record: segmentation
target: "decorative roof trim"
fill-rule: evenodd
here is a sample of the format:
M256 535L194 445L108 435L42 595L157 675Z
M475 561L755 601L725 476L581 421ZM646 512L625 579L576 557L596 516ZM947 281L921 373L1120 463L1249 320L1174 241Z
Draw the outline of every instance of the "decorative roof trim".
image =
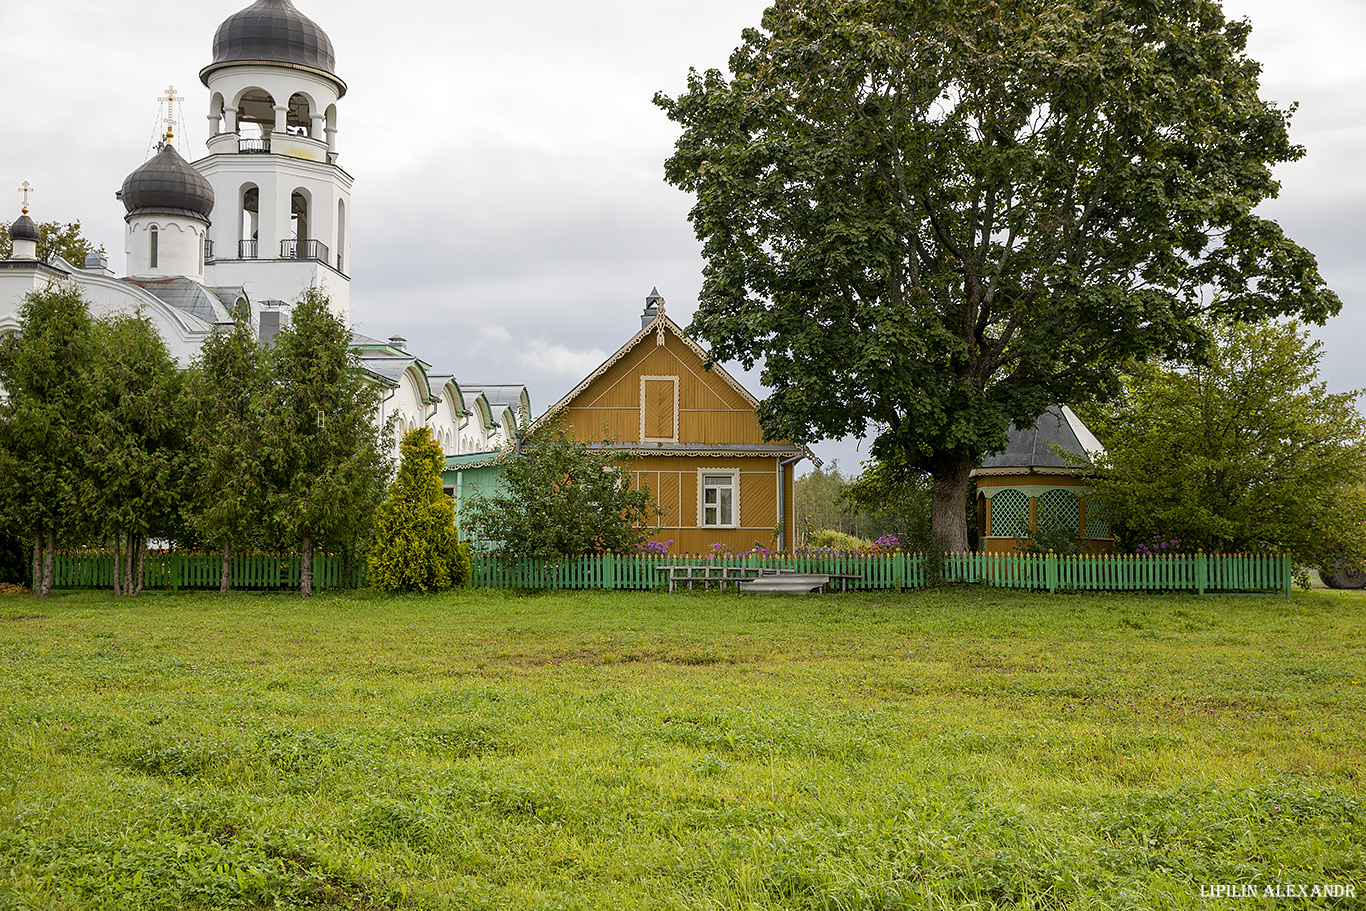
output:
M1020 466L1013 467L975 468L970 473L970 478L985 477L1043 475L1086 477L1097 475L1096 470L1090 466L1070 467L1039 467L1027 468Z
M292 69L310 74L332 83L337 90L338 99L344 98L347 91L347 84L339 76L317 68L285 61L260 59L221 61L212 63L201 69L199 76L204 87L209 87L209 77L217 71L238 66L259 66Z

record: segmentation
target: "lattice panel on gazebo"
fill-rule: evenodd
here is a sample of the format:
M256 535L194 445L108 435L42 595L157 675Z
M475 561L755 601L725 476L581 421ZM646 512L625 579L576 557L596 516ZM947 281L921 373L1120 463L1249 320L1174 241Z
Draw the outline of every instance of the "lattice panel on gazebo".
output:
M1022 491L1007 489L996 493L991 502L991 534L995 536L1024 537L1029 534L1029 505L1028 498Z
M1086 525L1086 538L1091 539L1104 539L1112 537L1108 516L1102 503L1096 500L1087 500L1086 505L1087 520Z
M1060 527L1074 533L1080 533L1080 502L1072 492L1058 489L1053 489L1045 492L1036 499L1036 525L1040 528Z

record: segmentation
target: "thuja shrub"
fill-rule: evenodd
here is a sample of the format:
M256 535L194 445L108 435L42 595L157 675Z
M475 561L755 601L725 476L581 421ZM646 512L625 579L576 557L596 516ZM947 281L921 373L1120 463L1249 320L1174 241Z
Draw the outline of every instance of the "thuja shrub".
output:
M401 443L401 462L398 474L376 514L374 542L369 559L370 574L373 586L388 591L434 591L465 583L469 577L471 561L468 546L459 541L455 526L453 505L442 489L440 473L443 462L441 450L427 427L408 431Z

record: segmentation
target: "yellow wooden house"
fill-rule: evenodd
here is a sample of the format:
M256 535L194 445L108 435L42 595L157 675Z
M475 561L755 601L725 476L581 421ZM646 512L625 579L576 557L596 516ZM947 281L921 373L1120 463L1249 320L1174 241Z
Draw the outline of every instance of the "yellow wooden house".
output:
M766 440L757 420L757 400L718 364L707 368L708 354L665 315L664 299L655 291L648 297L640 331L536 421L528 433L562 422L575 438L601 446L605 435L630 456L631 483L651 489L664 514L653 540L669 543L671 553L708 553L718 542L724 551L741 552L758 545L778 553L791 548L793 540L793 488L795 464L812 455L804 448L783 440Z

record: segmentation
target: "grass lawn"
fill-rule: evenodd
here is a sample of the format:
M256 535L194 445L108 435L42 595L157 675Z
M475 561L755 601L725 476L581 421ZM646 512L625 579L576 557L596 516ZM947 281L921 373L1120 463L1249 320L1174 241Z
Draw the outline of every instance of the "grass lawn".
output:
M1366 904L1366 596L1350 592L1297 592L1294 597L1041 596L977 588L799 598L701 594L462 592L439 597L146 595L122 601L100 594L0 597L0 909L431 909L1356 908ZM1356 896L1240 899L1208 897L1214 886L1254 888L1327 885Z

